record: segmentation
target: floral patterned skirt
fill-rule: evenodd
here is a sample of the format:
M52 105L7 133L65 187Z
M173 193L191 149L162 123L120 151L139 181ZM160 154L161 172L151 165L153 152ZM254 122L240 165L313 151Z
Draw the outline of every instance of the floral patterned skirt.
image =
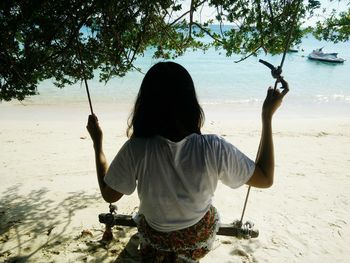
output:
M138 226L138 230L141 242L140 247L142 262L163 263L169 262L173 263L188 262L198 262L199 259L204 257L210 250L214 241L219 225L219 219L217 211L212 205L209 210L199 222L192 226L184 229L168 232L163 232L157 231L150 227L146 221L144 215L139 215Z

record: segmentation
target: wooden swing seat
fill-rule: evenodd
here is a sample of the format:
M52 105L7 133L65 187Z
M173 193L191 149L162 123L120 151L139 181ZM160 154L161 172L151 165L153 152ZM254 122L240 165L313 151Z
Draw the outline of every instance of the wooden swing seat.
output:
M249 238L257 238L260 232L256 229L252 229L251 225L253 225L251 223L247 222L243 226L236 221L235 223L229 224L220 224L219 230L216 235L230 236L234 236L235 237L248 239ZM115 225L120 226L132 227L136 227L136 224L131 215L113 214L113 219L114 217L113 223L109 226L111 227ZM101 220L101 216L100 219L100 223L105 223ZM100 215L104 215L106 214L102 214Z

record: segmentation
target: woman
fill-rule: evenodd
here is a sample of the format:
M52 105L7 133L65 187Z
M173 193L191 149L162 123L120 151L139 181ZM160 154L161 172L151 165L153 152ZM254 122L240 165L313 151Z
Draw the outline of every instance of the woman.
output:
M102 149L102 132L95 115L90 115L87 127L94 144L98 180L102 196L106 202L117 202L124 194L129 195L137 188L140 203L137 223L141 241L140 251L144 262L197 262L209 252L218 227L218 213L212 205L212 198L219 180L233 189L245 184L264 189L272 185L274 176L274 159L271 121L274 113L280 105L284 96L288 91L288 83L281 78L280 80L284 88L282 92L269 88L262 110L262 132L260 145L255 163L234 146L216 135L201 135L201 129L204 119L204 114L198 102L192 78L182 66L173 62L162 62L153 66L144 77L130 118L127 132L129 139L120 150L109 167Z

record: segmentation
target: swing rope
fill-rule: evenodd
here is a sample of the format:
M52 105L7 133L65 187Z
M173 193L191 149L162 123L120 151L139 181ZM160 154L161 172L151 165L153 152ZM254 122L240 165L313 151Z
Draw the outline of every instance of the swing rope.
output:
M85 73L85 64L84 64L82 59L80 46L78 44L78 48L77 49L79 58L81 65L82 76L84 81L87 94L88 98L89 105L91 114L92 115L94 114L92 104L91 98L88 85L87 79ZM113 213L116 209L116 207L111 204L113 203L109 203L109 208L111 213ZM79 38L77 37L78 42L79 42Z
M78 44L78 48L77 49L79 58L81 65L82 76L84 81L87 94L90 108L90 111L92 115L94 114L93 111L91 99L88 84L87 79L85 73L85 64L83 62L81 54L80 46ZM77 39L79 43L79 38L77 38Z
M299 0L296 7L296 10L292 19L291 26L289 33L289 34L286 40L282 58L280 64L277 68L275 67L271 64L265 61L260 59L259 62L260 62L271 69L271 73L274 78L276 78L276 80L274 86L274 90L276 90L278 82L280 81L282 70L283 65L285 60L286 54L288 52L289 46L290 46L293 32L296 26L296 20L302 0ZM249 186L247 190L247 191L243 208L241 216L239 223L240 226L242 226L245 212L251 188L251 186Z

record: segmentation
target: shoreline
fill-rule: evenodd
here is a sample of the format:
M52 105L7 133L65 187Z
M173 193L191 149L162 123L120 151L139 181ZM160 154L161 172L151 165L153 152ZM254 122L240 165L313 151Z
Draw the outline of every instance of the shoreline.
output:
M137 262L135 254L135 230L124 228L114 228L115 240L109 245L104 246L95 241L102 237L103 227L98 221L98 213L108 212L108 206L100 196L95 171L92 143L85 128L89 109L88 102L64 105L22 105L14 103L0 103L1 173L0 198L0 262L128 262L124 259L128 254L130 262ZM276 179L272 188L264 190L252 189L244 220L252 220L261 233L257 239L245 240L219 236L215 239L214 248L201 262L322 262L348 262L350 258L348 247L350 240L350 176L349 172L350 118L346 113L325 115L308 113L304 116L291 110L287 102L276 115L274 122L274 133L276 164ZM260 137L260 106L241 108L230 105L203 105L206 117L203 133L213 133L223 136L254 160ZM107 104L96 102L94 106L104 132L104 147L109 163L126 140L126 123L132 105ZM228 223L240 217L247 188L230 189L219 183L213 202L220 213L223 222ZM117 205L120 213L129 214L137 209L138 202L137 193L121 198Z
M55 118L60 117L58 113L62 113L62 119L67 116L72 119L74 115L85 114L87 117L90 113L89 104L87 98L76 101L67 101L63 100L55 101L42 101L39 95L27 100L21 101L0 102L0 118L10 119L14 117L18 119L29 114L39 114L43 119L47 118L50 119L49 114L56 115ZM350 102L344 101L334 101L326 102L290 100L288 94L284 100L282 105L275 117L279 117L298 119L309 118L315 119L332 118L347 118L350 114ZM263 102L264 96L261 100L257 100L244 102L227 102L223 101L219 102L205 102L199 101L205 113L214 114L217 116L222 116L234 114L234 118L244 120L248 118L253 118L259 116ZM95 98L92 102L93 109L95 113L109 115L113 114L117 116L125 115L129 116L133 108L134 104L134 100L108 101L102 101Z

